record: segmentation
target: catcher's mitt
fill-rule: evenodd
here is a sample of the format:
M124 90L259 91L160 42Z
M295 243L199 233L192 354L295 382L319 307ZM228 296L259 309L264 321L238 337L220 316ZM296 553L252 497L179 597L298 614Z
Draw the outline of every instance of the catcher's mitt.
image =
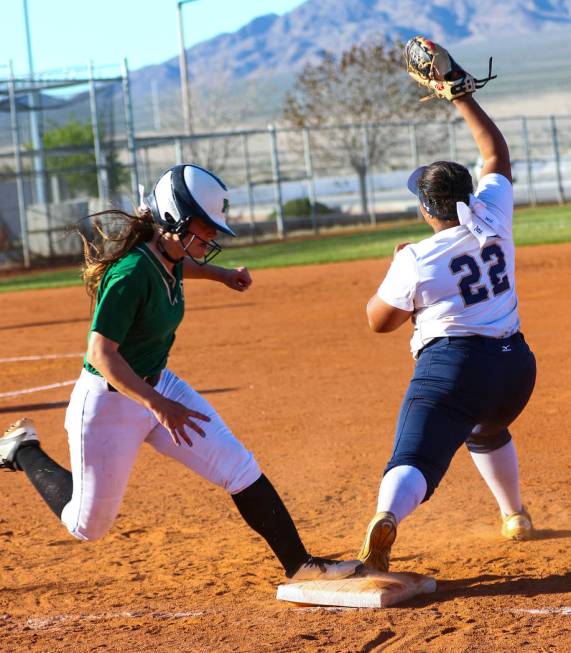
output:
M436 97L451 101L466 94L470 94L486 85L491 79L495 79L497 75L492 75L492 57L489 61L489 72L487 77L483 79L476 79L455 62L446 49L431 41L421 36L416 36L408 41L405 48L405 57L408 74L421 85L429 89L432 94L421 99L425 100Z

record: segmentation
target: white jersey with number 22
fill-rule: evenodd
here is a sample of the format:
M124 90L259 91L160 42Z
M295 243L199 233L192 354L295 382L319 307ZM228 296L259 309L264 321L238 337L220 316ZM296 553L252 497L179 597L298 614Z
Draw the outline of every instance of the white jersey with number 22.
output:
M424 346L436 337L478 335L495 338L508 337L519 329L518 303L515 287L515 251L512 234L513 190L511 183L502 175L494 173L483 176L474 195L486 205L487 223L492 224L496 235L487 238L483 246L469 229L462 225L444 230L416 244L407 246L397 254L377 294L385 302L397 308L413 312L414 331L411 342L411 350L415 358Z

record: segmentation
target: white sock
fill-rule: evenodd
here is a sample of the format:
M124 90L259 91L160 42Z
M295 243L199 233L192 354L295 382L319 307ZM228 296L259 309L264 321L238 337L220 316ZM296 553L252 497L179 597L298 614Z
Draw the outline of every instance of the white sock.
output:
M478 470L494 496L502 513L506 515L521 510L522 506L519 484L518 458L514 443L512 439L505 446L488 453L477 453L469 452Z
M425 497L427 489L427 484L423 475L417 468L407 465L403 465L392 468L385 474L380 485L377 512L391 511L395 516L397 524L414 511Z

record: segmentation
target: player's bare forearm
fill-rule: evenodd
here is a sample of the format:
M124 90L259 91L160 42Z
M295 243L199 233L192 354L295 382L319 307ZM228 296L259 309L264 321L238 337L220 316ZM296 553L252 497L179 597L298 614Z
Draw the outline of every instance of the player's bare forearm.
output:
M206 437L204 432L197 421L211 421L208 416L192 410L177 402L164 397L135 373L118 351L118 344L96 332L92 332L89 341L87 356L88 361L116 390L144 406L149 410L153 412L159 422L168 430L171 437L176 445L186 444L192 447L192 441L187 432L187 427L191 429L201 437Z
M156 391L137 375L118 351L118 344L96 332L92 332L89 341L87 355L87 360L105 379L109 383L120 392L141 404L149 408Z
M366 311L369 325L371 329L377 333L387 333L397 329L411 318L412 312L399 309L381 300L376 293L368 302Z
M184 278L201 279L223 282L226 271L226 268L208 263L201 265L197 263L190 257L186 257L184 260L184 266L183 270Z
M252 283L252 279L246 267L233 268L226 268L207 263L208 264L200 265L190 258L185 258L184 263L184 278L199 279L214 281L222 283L234 290L243 291L249 288Z
M484 162L480 176L494 172L501 174L511 181L511 166L508 146L501 132L493 121L477 102L470 93L454 100L454 105L465 121L478 147Z

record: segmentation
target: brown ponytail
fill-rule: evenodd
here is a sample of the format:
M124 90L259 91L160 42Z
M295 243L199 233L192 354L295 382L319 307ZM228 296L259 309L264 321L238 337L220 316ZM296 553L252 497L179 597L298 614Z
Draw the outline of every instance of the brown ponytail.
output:
M113 209L95 213L87 216L87 227L83 222L77 230L83 242L84 262L82 269L82 276L88 295L94 300L100 281L108 267L123 256L139 243L151 241L157 227L153 222L151 213L149 209L138 209L135 215L130 214L118 209ZM100 219L106 217L112 218L109 222L105 223ZM91 232L88 236L85 232Z

